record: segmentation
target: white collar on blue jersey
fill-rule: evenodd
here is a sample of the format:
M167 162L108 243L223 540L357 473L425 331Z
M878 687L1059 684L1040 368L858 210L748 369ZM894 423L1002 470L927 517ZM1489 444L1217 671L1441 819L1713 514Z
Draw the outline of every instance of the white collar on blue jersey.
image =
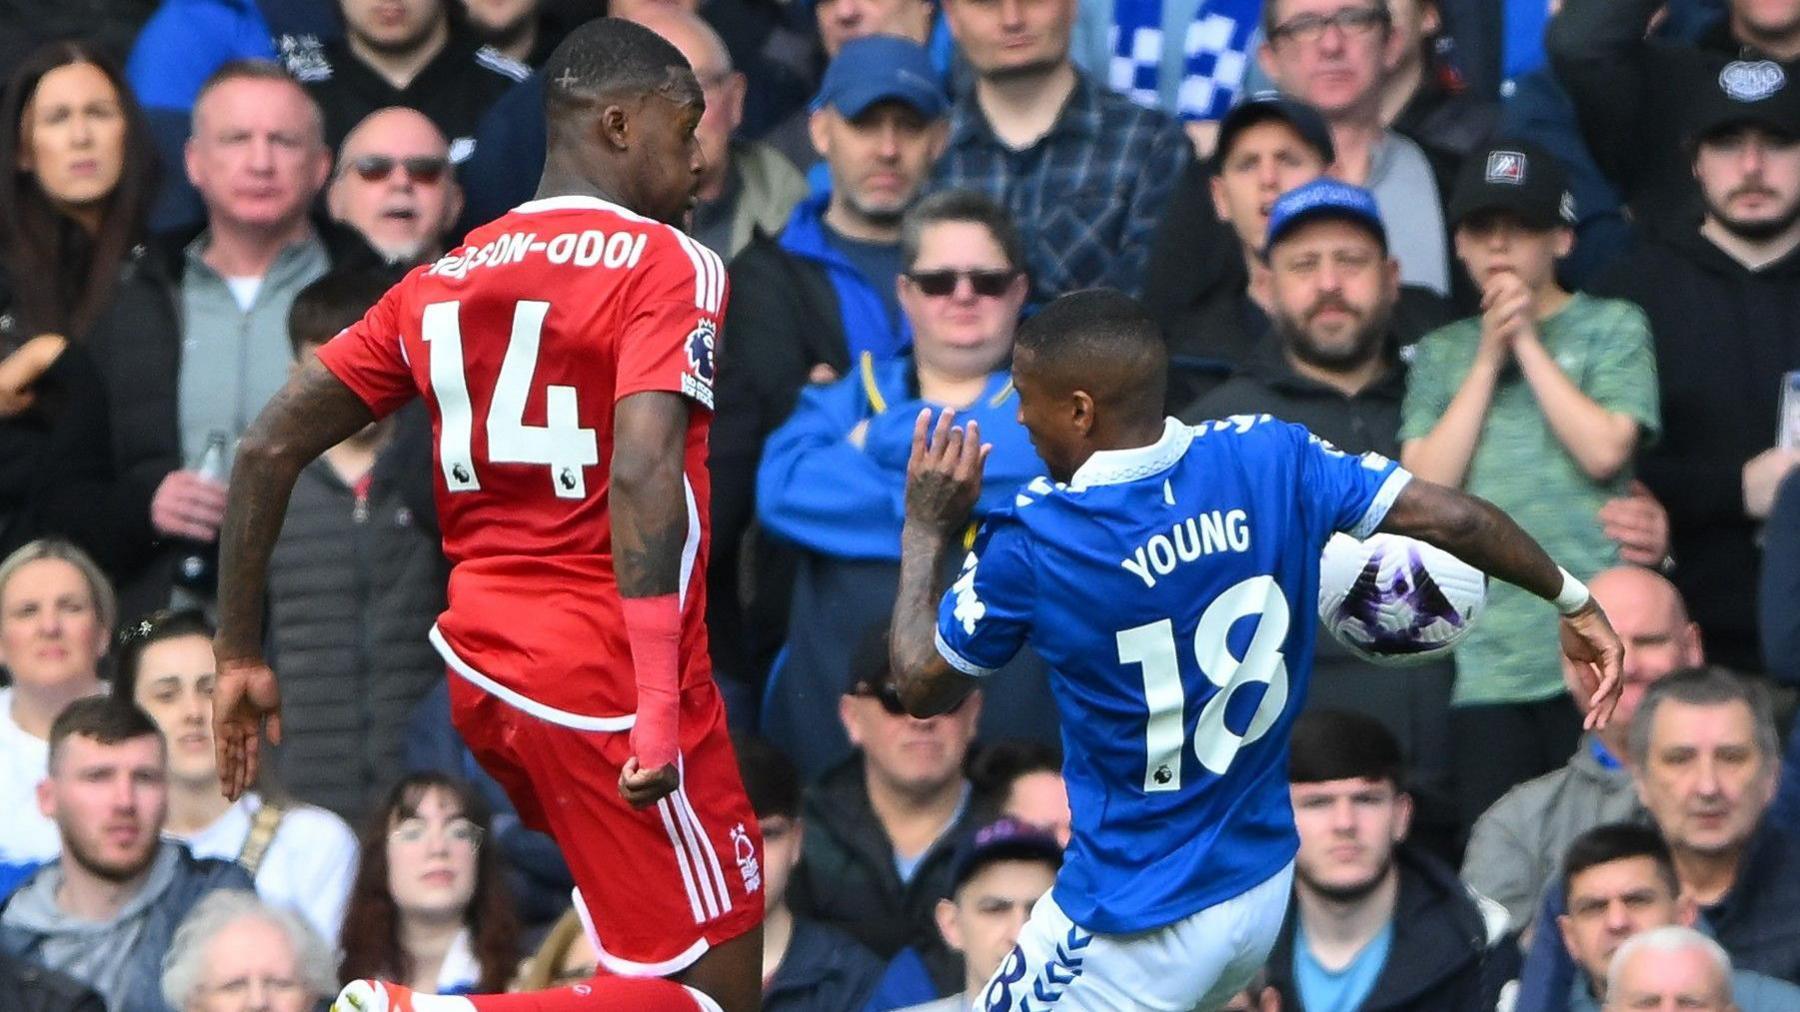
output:
M535 213L578 210L591 211L608 211L632 219L643 221L650 220L622 206L595 196L583 195L562 195L531 200L514 208L516 213Z
M1125 484L1167 470L1185 454L1193 437L1193 429L1170 416L1165 421L1164 433L1156 443L1138 448L1097 451L1075 472L1069 484L1071 491L1081 491L1090 486Z

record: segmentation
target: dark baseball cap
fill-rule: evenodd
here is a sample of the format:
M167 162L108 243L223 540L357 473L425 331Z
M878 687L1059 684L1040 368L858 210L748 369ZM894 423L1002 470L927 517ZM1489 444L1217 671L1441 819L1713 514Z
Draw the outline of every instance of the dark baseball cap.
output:
M1790 80L1781 64L1767 60L1737 60L1727 64L1701 88L1694 93L1687 117L1685 136L1691 145L1727 129L1747 125L1757 125L1789 138L1800 138L1800 87Z
M1322 115L1310 105L1276 91L1262 91L1250 96L1232 108L1221 121L1215 148L1219 162L1224 161L1236 139L1244 130L1264 122L1281 122L1287 125L1329 165L1335 160L1335 150L1329 129Z
M1448 219L1452 229L1477 213L1500 211L1514 215L1530 228L1543 229L1574 226L1575 208L1564 168L1551 153L1531 141L1499 141L1469 154L1460 172L1449 208Z
M819 90L812 103L814 111L830 106L847 118L855 118L880 101L900 101L931 121L945 113L948 103L926 49L910 39L888 35L875 35L848 41L828 66Z
M1290 190L1278 197L1271 208L1264 250L1265 257L1278 241L1297 227L1310 221L1327 218L1349 221L1369 229L1386 250L1387 244L1385 228L1373 194L1366 189L1334 179L1322 177Z
M952 895L988 865L1007 860L1029 860L1042 861L1054 868L1061 868L1063 850L1052 835L1014 817L1004 816L979 829L960 849L953 871Z

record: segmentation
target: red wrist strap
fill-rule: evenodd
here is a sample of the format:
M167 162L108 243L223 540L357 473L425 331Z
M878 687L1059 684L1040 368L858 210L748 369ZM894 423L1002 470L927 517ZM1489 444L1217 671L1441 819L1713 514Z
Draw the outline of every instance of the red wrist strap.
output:
M678 749L679 675L681 619L679 595L672 593L650 598L622 598L622 611L632 656L637 692L636 718L631 733L632 752L643 769L651 771L675 762Z

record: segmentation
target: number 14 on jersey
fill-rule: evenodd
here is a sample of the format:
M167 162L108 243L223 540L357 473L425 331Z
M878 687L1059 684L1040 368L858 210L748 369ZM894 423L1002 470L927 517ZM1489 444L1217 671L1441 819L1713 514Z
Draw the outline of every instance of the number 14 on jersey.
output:
M485 421L488 463L544 464L549 466L553 493L560 499L582 499L587 495L583 469L599 463L596 430L580 427L576 388L562 385L546 386L546 425L534 426L524 424L525 407L538 361L544 321L551 303L540 301L520 301L515 306L510 334ZM422 315L422 338L430 347L429 377L440 415L439 462L450 493L478 491L481 487L472 445L473 415L466 376L459 301L427 304Z

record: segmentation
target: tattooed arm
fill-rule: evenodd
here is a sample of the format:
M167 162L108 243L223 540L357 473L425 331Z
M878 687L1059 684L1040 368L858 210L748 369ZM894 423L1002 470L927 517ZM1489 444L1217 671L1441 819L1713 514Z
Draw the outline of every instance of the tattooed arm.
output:
M1380 526L1380 530L1414 537L1450 552L1476 568L1553 602L1564 590L1564 574L1543 548L1505 513L1484 500L1416 477L1403 488ZM1619 696L1623 646L1591 595L1580 609L1563 616L1560 631L1563 651L1575 664L1566 666L1571 692L1587 696L1591 703L1587 719L1588 727L1604 727Z
M220 536L219 629L215 643L214 732L224 795L235 800L254 781L259 763L260 738L265 722L271 743L280 743L279 692L274 674L263 658L263 623L267 569L295 481L303 468L326 449L357 433L374 419L369 407L317 359L308 362L274 397L244 434L236 454Z
M650 390L625 397L616 406L609 498L614 568L631 649L638 697L637 712L631 734L632 752L620 780L620 791L628 802L641 809L674 791L679 782L677 770L681 610L681 560L689 526L684 479L684 458L689 419L689 401L677 394Z
M949 712L976 686L975 680L951 667L936 649L937 609L945 588L941 576L952 540L965 526L979 496L983 464L991 447L980 444L978 425L972 420L965 429L951 425L955 412L945 410L927 439L931 412L927 408L917 418L908 469L899 589L890 630L890 663L892 679L907 710L918 718Z

